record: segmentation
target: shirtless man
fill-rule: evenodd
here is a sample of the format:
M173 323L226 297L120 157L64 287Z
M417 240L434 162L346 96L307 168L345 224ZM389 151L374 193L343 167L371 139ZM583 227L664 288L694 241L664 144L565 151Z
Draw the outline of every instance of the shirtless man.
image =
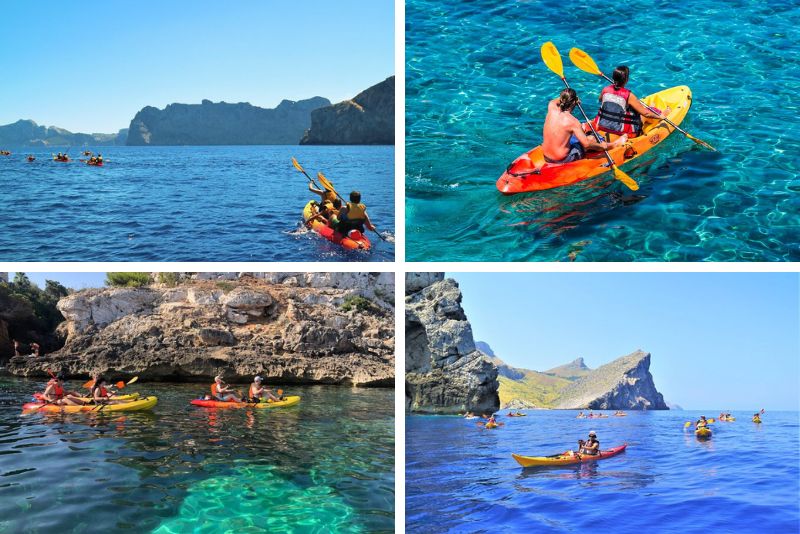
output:
M579 101L574 90L570 88L563 90L558 98L549 102L548 111L543 130L543 142L542 147L545 160L549 163L567 163L581 159L585 156L586 150L609 150L628 141L625 134L612 143L604 142L597 142L594 137L587 136L579 120L573 116L572 112Z

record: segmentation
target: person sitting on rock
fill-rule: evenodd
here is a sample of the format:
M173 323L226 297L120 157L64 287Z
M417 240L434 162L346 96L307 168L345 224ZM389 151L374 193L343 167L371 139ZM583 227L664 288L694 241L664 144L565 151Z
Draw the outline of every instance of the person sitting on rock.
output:
M31 343L30 344L31 356L36 356L37 358L40 354L40 347L38 343L34 342L33 342Z
M56 377L54 377L49 381L45 390L42 396L45 402L58 405L81 405L85 404L78 393L73 391L66 391L64 387L64 377L63 373L59 373Z
M591 430L588 435L588 441L580 440L578 441L579 447L579 452L583 454L592 455L598 455L600 451L600 443L596 437L596 432Z
M215 383L211 385L211 394L214 399L218 401L226 402L230 401L235 402L241 402L241 399L234 394L234 390L223 381L222 375L215 376Z
M21 346L21 344L18 340L14 339L13 338L14 354L16 356L21 356L20 350Z
M354 230L364 233L364 227L372 231L376 231L374 225L372 224L366 211L366 205L361 202L361 193L353 190L350 194L350 200L339 212L340 223L335 229L340 233L344 235L348 235Z
M259 403L257 402L279 401L280 399L274 395L273 395L271 391L262 385L264 379L260 376L256 376L253 383L250 385L249 392L249 398L252 402Z

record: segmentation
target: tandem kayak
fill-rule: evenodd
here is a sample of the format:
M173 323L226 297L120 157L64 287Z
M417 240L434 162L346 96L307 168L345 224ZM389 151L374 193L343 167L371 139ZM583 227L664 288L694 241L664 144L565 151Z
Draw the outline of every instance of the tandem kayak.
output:
M103 166L103 162L88 162L87 160L87 165L94 166Z
M118 401L124 401L124 402L136 400L139 398L139 393L132 393L134 394L122 395L116 395L112 397L113 400ZM38 392L33 394L33 396L36 400L40 402L44 400L43 394ZM89 397L79 397L77 398L84 402L88 402L92 399Z
M30 413L36 412L63 413L96 412L103 413L129 411L139 411L152 409L157 403L157 397L151 396L141 399L119 404L113 404L99 405L95 404L74 406L36 403L28 403L23 406L23 412Z
M63 159L53 158L53 161L60 162L70 162L70 160L69 158Z
M597 455L578 454L570 451L551 456L543 457L534 457L512 454L512 457L523 467L546 466L555 466L577 464L590 461L595 461L608 458L622 453L626 448L626 444L602 451Z
M192 405L210 408L255 408L262 409L286 407L298 404L301 400L301 396L287 396L281 401L254 403L230 402L196 399L191 401Z
M496 186L501 193L507 195L544 190L576 183L609 171L606 158L603 152L588 152L586 158L565 164L554 164L545 162L541 146L537 146L519 157L510 164L505 172L497 181ZM609 153L616 165L620 166L641 155L660 143L674 131L674 127L661 120L644 119L643 135L628 140L627 144L611 149ZM649 95L643 99L646 104L664 111L670 108L667 118L679 126L691 106L692 94L689 86L677 86Z
M710 428L706 427L700 427L695 430L695 435L699 438L710 438L712 434L712 432Z
M336 232L331 228L319 221L316 220L312 222L311 229L315 232L331 242L338 244L347 249L352 249L369 250L371 247L371 242L365 235L357 231L352 232L349 237ZM307 203L303 210L303 218L304 222L308 221L315 213L315 201L312 200Z

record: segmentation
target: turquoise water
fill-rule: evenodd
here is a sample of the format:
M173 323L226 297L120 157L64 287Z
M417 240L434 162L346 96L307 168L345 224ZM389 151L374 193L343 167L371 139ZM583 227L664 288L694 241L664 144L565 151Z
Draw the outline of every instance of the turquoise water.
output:
M296 157L312 178L321 170L345 198L352 189L360 190L374 224L384 233L394 234L394 146L204 146L200 147L107 147L100 150L107 162L103 167L92 167L78 162L64 163L52 162L51 152L66 151L67 147L49 147L45 150L8 147L14 155L0 158L0 261L393 261L394 245L369 232L374 248L369 252L347 251L304 229L301 211L312 195L307 188L308 180L292 166L291 157ZM69 151L73 158L85 158L75 146ZM29 164L24 157L31 152L38 158Z
M414 416L406 417L406 527L408 532L611 532L615 533L686 532L788 533L800 531L800 467L795 454L800 448L800 413L767 411L760 426L750 421L752 412L735 412L738 421L714 423L712 438L698 441L693 432L683 430L684 423L701 415L701 411L629 412L629 416L604 419L575 419L576 411L528 411L525 418L497 418L506 425L490 431L460 417ZM589 431L595 429L603 449L626 443L629 448L619 456L580 465L523 469L510 455L545 456L576 448L578 438L586 439ZM714 410L702 413L709 417L719 414Z
M530 2L408 0L406 10L406 198L407 253L409 261L800 261L800 140L792 125L799 114L800 58L799 3L713 0L696 4L636 1L617 5L583 1L566 3L553 0ZM694 102L682 127L720 150L712 154L677 133L623 169L641 185L634 193L608 174L568 187L504 198L495 187L496 180L518 155L541 143L541 130L548 103L564 86L541 62L540 45L551 39L563 55L566 76L592 112L603 81L574 67L566 56L572 46L584 49L607 74L619 63L631 67L631 88L640 97L677 84L691 86Z
M41 383L0 376L0 532L86 532L101 525L103 531L168 532L392 532L394 527L394 418L393 391L315 386L285 388L303 397L299 406L272 410L213 410L187 405L202 389L201 385L137 384L135 390L160 397L154 411L120 414L20 415L20 406Z

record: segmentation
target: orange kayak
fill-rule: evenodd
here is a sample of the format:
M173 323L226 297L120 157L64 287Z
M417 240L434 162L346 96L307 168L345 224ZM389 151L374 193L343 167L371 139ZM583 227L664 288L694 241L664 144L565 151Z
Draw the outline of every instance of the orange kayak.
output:
M537 146L514 160L496 183L497 189L502 193L507 195L544 190L574 184L609 171L608 162L603 152L589 152L585 158L570 163L558 164L547 163L544 158L541 146ZM673 132L675 128L663 121L645 119L643 135L628 140L626 144L608 151L617 166L621 166L648 151L659 144ZM647 105L665 111L669 108L667 116L673 123L680 125L691 105L692 95L689 86L677 86L649 95L643 99Z
M371 243L367 236L357 231L352 232L349 237L336 232L328 226L317 220L311 223L312 230L326 239L347 249L356 250L369 250L371 247ZM308 202L304 208L303 213L304 221L307 221L316 213L314 200Z

